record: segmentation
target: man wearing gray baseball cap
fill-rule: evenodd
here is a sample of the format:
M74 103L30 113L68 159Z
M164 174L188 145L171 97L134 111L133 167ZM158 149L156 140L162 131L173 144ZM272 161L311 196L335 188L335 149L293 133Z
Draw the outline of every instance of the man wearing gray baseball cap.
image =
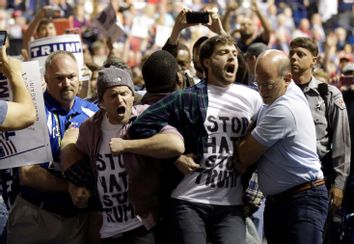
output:
M143 213L137 212L135 207L139 202L131 202L128 198L128 186L132 183L129 179L130 173L134 173L134 168L139 162L137 155L159 158L170 158L184 154L184 144L181 136L172 126L166 126L163 132L147 139L129 140L127 133L132 121L148 107L148 105L133 105L134 99L134 87L130 74L125 70L112 66L99 71L97 83L97 88L100 110L80 127L79 131L70 131L70 135L63 140L62 154L67 164L63 171L76 190L71 193L74 204L79 207L87 207L90 196L96 194L101 206L99 210L102 212L102 225L100 231L100 237L103 243L155 243L151 229L156 222L152 208ZM95 176L91 179L96 179L93 189L89 189L87 182L90 178L87 169ZM172 139L174 146L170 147L170 143ZM76 143L75 133L78 134ZM81 160L85 158L89 160Z

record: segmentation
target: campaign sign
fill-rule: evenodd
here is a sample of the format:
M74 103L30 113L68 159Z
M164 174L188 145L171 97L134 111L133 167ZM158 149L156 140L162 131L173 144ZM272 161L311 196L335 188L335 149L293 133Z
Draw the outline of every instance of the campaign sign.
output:
M131 36L139 38L145 39L149 37L149 31L152 26L154 23L154 19L144 16L135 16L133 20L133 23L130 32Z
M117 40L123 35L125 34L125 31L123 26L119 21L116 16L116 12L111 3L109 3L105 9L93 20L95 24L105 36L110 38L113 42Z
M34 124L27 128L21 130L11 131L4 131L0 132L0 169L17 167L24 165L42 163L52 161L52 156L45 113L43 94L40 85L42 77L40 73L38 61L31 61L22 63L23 78L30 93L36 109L37 118ZM0 100L12 101L11 87L8 83L7 78L0 74Z
M61 50L72 52L76 59L78 64L80 80L85 80L85 78L82 74L84 64L82 46L80 35L74 34L63 35L57 36L47 37L35 40L29 43L29 49L28 51L30 60L38 60L41 69L41 73L44 74L45 61L48 55L54 52Z
M172 32L172 27L163 25L157 25L156 30L155 41L155 45L157 45L159 47L163 47L170 36Z

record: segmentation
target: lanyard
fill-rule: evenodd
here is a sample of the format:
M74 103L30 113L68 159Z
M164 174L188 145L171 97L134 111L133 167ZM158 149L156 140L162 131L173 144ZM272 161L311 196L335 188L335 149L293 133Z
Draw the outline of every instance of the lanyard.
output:
M55 113L53 113L56 124L55 127L56 125L56 130L57 130L59 135L58 139L59 147L61 146L61 138L62 138L60 125L60 121L58 115Z
M61 126L58 114L54 113L53 113L56 124L55 127L56 125L56 130L57 130L59 135L58 140L59 147L61 146L62 136L61 130ZM65 126L64 131L69 127L71 123L70 121L72 117L72 116L71 114L68 118L67 123L65 123Z

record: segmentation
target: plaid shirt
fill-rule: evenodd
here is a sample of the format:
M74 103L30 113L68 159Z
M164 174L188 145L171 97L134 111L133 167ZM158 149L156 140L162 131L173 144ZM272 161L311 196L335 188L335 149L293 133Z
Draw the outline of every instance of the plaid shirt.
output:
M152 105L141 115L137 118L129 129L129 135L131 139L142 138L146 138L155 135L166 125L170 125L176 128L182 135L185 141L186 154L193 153L197 156L198 161L202 158L203 152L203 144L207 135L207 133L204 127L204 123L206 116L208 101L207 84L205 79L196 85L185 89L177 91L165 97Z
M258 177L257 170L254 171L252 175L250 179L249 178L248 186L243 195L244 209L245 214L249 216L256 212L257 210L261 204L264 197L263 193L260 191L258 183Z
M197 157L197 162L203 157L203 147L204 139L207 135L204 125L208 104L207 82L204 80L194 86L175 92L149 107L144 113L137 118L129 129L130 138L146 138L156 134L166 125L168 124L174 127L183 135L185 143L186 153L194 153ZM247 214L251 214L256 211L260 205L263 198L263 193L259 190L258 183L258 176L254 172L249 182L245 182L247 188L244 194L243 198L245 205L244 207Z

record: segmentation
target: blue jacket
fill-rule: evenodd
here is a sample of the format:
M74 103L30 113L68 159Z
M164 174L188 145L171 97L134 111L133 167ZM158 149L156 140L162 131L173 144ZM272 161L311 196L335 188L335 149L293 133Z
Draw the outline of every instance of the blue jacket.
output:
M59 177L63 177L60 170L60 162L59 158L61 141L66 129L70 126L79 127L83 122L94 114L99 109L96 105L78 97L75 97L73 107L68 111L64 110L59 103L47 92L44 93L45 108L48 128L53 159L53 162L49 162L39 165ZM74 213L76 209L72 203L69 193L61 192L42 192L27 186L20 186L21 195L25 196L28 198L34 199L38 202L43 201L47 204L52 204L63 208L63 212Z

